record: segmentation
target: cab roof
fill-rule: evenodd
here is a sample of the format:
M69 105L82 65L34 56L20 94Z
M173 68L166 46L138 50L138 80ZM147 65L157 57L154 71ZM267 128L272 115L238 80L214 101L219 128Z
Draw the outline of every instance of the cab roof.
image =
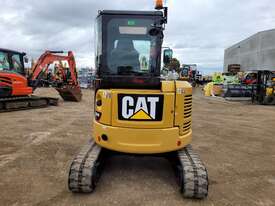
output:
M13 50L2 48L0 48L0 52L1 51L8 53L12 53L24 55L26 54L23 52L21 52Z
M139 11L123 10L100 10L98 15L129 15L146 16L163 16L163 15L162 11Z

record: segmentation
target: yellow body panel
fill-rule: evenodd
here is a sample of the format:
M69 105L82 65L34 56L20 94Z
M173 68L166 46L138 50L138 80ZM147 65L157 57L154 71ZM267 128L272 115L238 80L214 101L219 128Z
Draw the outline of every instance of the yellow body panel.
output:
M179 136L179 127L174 127L166 129L137 129L117 127L107 126L94 121L94 129L93 136L97 144L98 144L105 148L116 151L128 153L146 154L161 153L173 151L178 150L183 147L190 143L192 138L192 129L186 134L182 136ZM101 137L103 134L108 136L108 141L103 141ZM177 142L180 141L180 144Z
M180 77L180 80L183 81L188 81L189 77L185 76L184 77Z
M161 84L161 91L164 92L174 92L175 90L175 85L174 81L162 81Z
M100 99L101 104L95 106L95 112L101 115L99 119L94 120L94 125L93 136L96 142L103 147L116 151L131 153L144 153L148 154L169 152L177 150L185 146L191 142L192 136L191 124L192 102L192 87L188 82L182 81L162 81L161 90L148 90L126 89L101 89L97 91L96 98L96 102ZM150 117L145 111L141 110L133 115L131 120L123 120L119 119L119 107L118 102L119 98L118 94L122 94L128 96L134 95L138 96L147 95L163 95L163 100L162 119L157 121L151 121ZM108 137L106 141L102 136ZM141 118L144 120L137 121Z
M111 106L112 108L111 102L112 104L111 97L111 91L109 90L98 90L96 95L95 110L101 114L101 116L99 120L100 123L108 125L111 125ZM97 106L96 103L97 101L101 101L102 103L102 105L101 106Z
M191 126L192 101L192 87L188 82L182 81L177 81L175 82L176 86L176 94L175 113L175 126L179 126L180 130L180 135L182 135L188 133Z

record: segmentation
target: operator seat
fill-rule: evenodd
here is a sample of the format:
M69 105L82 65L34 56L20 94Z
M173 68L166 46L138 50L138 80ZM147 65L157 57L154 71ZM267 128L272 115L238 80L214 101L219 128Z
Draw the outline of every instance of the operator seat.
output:
M125 67L129 66L132 67L131 70L138 71L140 70L139 54L137 50L134 47L132 40L128 39L122 39L118 40L116 48L113 49L111 53L111 58L110 65L112 72L113 72L117 73L118 67Z

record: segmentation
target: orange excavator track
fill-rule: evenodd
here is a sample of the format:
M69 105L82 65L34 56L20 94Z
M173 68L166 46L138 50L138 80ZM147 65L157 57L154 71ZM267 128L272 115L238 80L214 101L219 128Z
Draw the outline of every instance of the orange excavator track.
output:
M57 106L58 104L58 98L42 97L31 95L32 96L13 97L5 98L1 98L0 101L0 112L6 112L31 109L37 108L41 108L51 106Z

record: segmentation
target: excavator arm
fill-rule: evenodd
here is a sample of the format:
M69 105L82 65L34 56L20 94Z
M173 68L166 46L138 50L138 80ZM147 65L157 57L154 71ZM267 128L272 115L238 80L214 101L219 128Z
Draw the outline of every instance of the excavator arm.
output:
M57 69L61 72L62 76L62 81L57 83L55 82L50 82L51 86L55 87L61 96L65 101L81 101L82 94L77 78L77 73L75 59L72 51L69 51L67 55L60 55L64 53L63 51L46 51L40 56L38 60L33 66L31 70L31 73L28 79L30 84L34 89L38 86L42 79L43 74L48 74L48 70L49 66L55 62L60 62ZM62 64L62 60L68 63L68 68L65 68ZM65 75L67 69L69 69L70 75Z
M38 60L33 66L31 70L31 74L29 79L32 81L34 81L38 79L40 74L45 71L46 68L51 64L52 64L57 61L61 62L62 61L67 61L69 66L70 74L71 72L71 77L70 81L72 85L78 85L77 76L76 66L74 56L72 52L70 51L69 51L67 56L61 55L57 55L57 53L65 53L62 51L47 51L43 53Z

